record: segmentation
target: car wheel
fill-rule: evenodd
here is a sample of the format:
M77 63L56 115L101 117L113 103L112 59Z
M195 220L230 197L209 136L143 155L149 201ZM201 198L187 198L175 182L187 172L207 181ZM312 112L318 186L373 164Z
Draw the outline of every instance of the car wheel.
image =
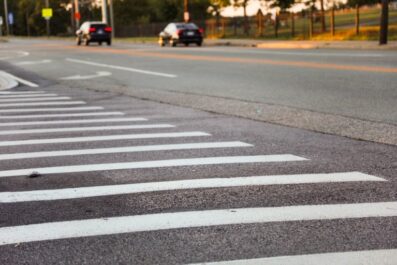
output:
M76 39L76 43L79 47L81 44L81 39L82 38L78 37Z
M99 45L102 46L102 42L98 42Z
M189 45L189 43L184 43L184 44L187 48Z
M197 42L197 46L201 47L202 46L202 42Z
M165 46L165 42L163 38L160 38L159 40L159 44L162 48L163 47Z
M107 46L111 46L111 40L108 40L107 42Z

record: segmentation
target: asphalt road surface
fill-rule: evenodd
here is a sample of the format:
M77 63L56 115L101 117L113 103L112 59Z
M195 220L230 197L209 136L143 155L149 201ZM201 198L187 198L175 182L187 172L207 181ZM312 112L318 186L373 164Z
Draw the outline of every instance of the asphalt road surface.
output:
M117 44L113 47L76 47L64 41L41 41L13 40L0 48L1 68L23 80L18 88L0 93L0 264L186 264L197 263L234 264L397 264L397 147L393 143L396 132L396 53L391 51L339 51L334 50L284 51L217 47L161 48L151 45ZM243 106L269 108L285 118L269 123ZM360 126L372 126L375 141L363 141L364 132L357 133ZM333 126L347 122L357 130L344 138L345 129ZM312 131L302 120L320 116ZM327 124L320 117L332 118L332 134L327 133ZM287 113L298 113L302 123L293 123Z

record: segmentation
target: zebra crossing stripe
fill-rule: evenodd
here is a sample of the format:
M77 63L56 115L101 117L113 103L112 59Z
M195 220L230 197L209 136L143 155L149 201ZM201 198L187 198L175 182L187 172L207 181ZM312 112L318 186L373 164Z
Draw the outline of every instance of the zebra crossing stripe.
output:
M29 98L46 97L55 97L59 95L55 94L15 94L0 94L0 99L13 98Z
M79 105L86 104L86 102L84 101L59 101L54 102L43 102L25 103L24 102L18 103L14 103L0 104L0 107L17 107L22 106L20 107L31 106L51 106L56 105L54 106L63 105Z
M73 111L92 110L103 110L104 108L105 107L97 106L92 106L88 107L78 107L58 108L30 108L10 109L0 109L0 113L15 113L30 112L28 113L35 112L53 112L68 111L66 112Z
M36 94L47 93L44 91L3 91L5 92L0 92L0 95L15 95L24 94L28 95L32 94Z
M0 98L0 103L13 102L26 102L43 101L48 101L65 100L69 100L72 98L68 97L46 97L44 98L11 98L13 99L8 98L6 99Z
M191 132L186 132L164 133L157 133L135 134L112 135L104 136L93 136L79 137L57 138L27 140L5 141L0 141L0 146L17 146L28 145L51 144L71 143L86 142L109 141L124 140L143 139L166 138L194 137L205 136L212 136L209 134L204 132L196 131Z
M303 161L308 159L288 154L284 154L282 155L269 155L247 156L237 156L215 157L207 157L184 159L158 160L149 161L116 163L94 164L79 165L61 166L37 168L21 169L0 171L0 178L7 177L28 176L34 173L37 174L54 174L71 173L86 172L107 171L131 169L159 168L168 167L192 166L207 165L230 164L261 163L278 162L299 161Z
M149 124L147 125L136 125L114 126L107 126L85 127L62 128L58 128L50 129L52 128L38 129L13 130L8 130L0 131L0 135L6 135L29 134L52 133L74 132L87 131L101 131L116 130L139 129L143 129L166 128L174 128L174 125L166 124Z
M90 113L79 113L59 114L47 114L27 115L17 115L1 116L0 114L0 119L24 119L43 118L63 118L68 117L66 118L77 117L81 117L102 116L119 116L126 115L122 112L94 112Z
M147 119L145 118L137 117L135 118L121 118L99 119L87 119L71 120L67 120L45 121L36 121L22 122L18 122L0 123L0 126L21 126L40 125L45 125L66 124L79 124L100 123L105 123L110 122L108 123L121 122L126 122L143 121L147 121Z
M306 184L319 183L348 182L357 182L361 181L369 182L386 181L385 179L357 172L345 172L341 173L314 174L282 175L257 176L249 177L223 178L214 178L158 182L129 184L115 185L59 189L11 192L0 192L0 203L10 203L36 201L46 201L72 199L105 196L128 194L163 191L196 189L235 187L255 186L276 185Z
M317 264L326 265L366 265L374 264L379 265L395 265L397 258L397 249L382 249L380 250L370 250L360 251L342 252L324 253L300 255L281 256L251 259L226 261L214 262L208 262L193 264L189 265L266 265L319 265Z
M102 148L89 149L71 150L54 151L40 152L20 153L8 154L0 154L0 161L5 160L27 159L49 157L72 156L104 154L125 153L140 152L174 150L192 150L197 149L220 148L245 147L251 147L252 145L247 143L239 142L202 142L200 143L169 144L165 145L155 145L133 146L122 147Z
M256 208L247 208L212 210L179 212L117 217L112 217L83 220L79 220L45 223L0 228L0 245L4 245L40 241L98 236L140 232L199 227L217 226L242 224L300 221L344 219L359 218L392 217L397 216L397 202L378 202L375 203L337 204L315 205L307 205L276 207Z

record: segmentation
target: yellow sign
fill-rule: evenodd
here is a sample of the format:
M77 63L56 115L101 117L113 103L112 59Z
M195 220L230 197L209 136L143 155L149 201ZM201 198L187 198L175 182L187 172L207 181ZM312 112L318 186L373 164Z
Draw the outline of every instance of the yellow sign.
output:
M42 17L43 17L47 19L51 18L53 15L53 10L50 8L45 8L43 9L42 10Z

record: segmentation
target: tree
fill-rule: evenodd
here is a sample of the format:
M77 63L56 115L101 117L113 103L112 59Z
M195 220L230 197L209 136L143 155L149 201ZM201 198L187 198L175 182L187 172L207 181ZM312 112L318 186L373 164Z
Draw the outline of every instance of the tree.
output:
M378 0L348 0L347 3L347 5L356 9L355 23L356 35L359 35L360 21L360 14L359 10L361 6L367 5L374 4L378 2Z
M249 25L247 13L247 7L250 1L251 0L232 0L232 4L236 7L241 7L243 8L244 16L244 32L248 37L249 33Z
M218 26L219 26L220 16L220 14L223 8L224 8L230 4L230 0L209 0L209 6L208 11L213 15L216 17L217 25Z

